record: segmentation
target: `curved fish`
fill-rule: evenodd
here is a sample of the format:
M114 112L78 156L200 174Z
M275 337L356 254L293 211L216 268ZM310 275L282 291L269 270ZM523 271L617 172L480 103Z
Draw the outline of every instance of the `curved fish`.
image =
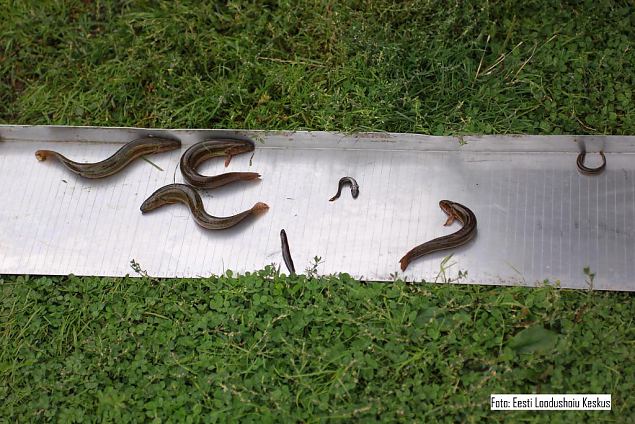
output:
M355 179L351 177L344 177L339 180L337 193L328 201L334 201L339 198L344 185L350 184L352 197L355 199L359 196L359 186Z
M606 158L602 150L599 153L602 159L602 165L596 168L590 168L585 166L584 163L586 152L583 152L578 155L576 163L579 172L585 175L598 175L603 172L606 166Z
M184 184L168 184L158 189L144 201L140 208L142 213L146 213L165 205L176 203L182 203L188 206L196 223L206 229L215 230L219 230L233 227L247 218L258 215L265 212L269 207L266 203L258 202L250 209L228 217L216 217L208 214L205 210L201 197L194 187Z
M56 159L70 171L84 178L95 179L107 177L112 175L120 171L131 162L140 157L145 155L170 151L180 148L181 144L180 140L169 138L153 136L149 135L132 141L124 145L111 156L105 160L95 163L81 163L75 162L54 151L48 150L38 150L34 153L38 161L44 161L50 157Z
M187 182L195 187L213 189L236 181L247 180L254 180L260 178L260 174L252 172L235 172L227 173L215 176L204 176L197 172L196 168L206 161L213 158L225 156L225 166L228 166L233 156L240 154L254 151L255 147L253 142L245 140L226 138L205 140L195 144L188 148L182 156L180 162L180 167L182 175Z
M447 200L443 200L439 202L440 208L449 216L444 226L450 226L456 219L464 225L455 233L437 238L417 246L412 249L400 260L401 270L404 272L412 260L433 252L453 248L464 244L473 239L476 235L477 221L473 212L468 208L458 203Z
M283 228L280 233L282 253L285 264L291 275L296 274L295 269L293 261L290 252L290 250L286 233Z

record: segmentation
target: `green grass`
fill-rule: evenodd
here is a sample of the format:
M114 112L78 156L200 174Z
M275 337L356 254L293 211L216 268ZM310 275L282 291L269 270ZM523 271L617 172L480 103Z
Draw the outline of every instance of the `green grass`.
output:
M5 278L1 287L2 322L0 344L0 415L24 420L53 419L65 422L90 418L136 421L158 417L178 421L220 420L304 422L328 418L338 419L465 422L512 418L525 421L583 422L591 418L623 423L634 418L635 365L632 325L635 297L627 294L563 290L547 287L532 289L450 285L363 284L348 277L286 278L269 269L239 277L225 276L191 280L156 280L132 278L25 277ZM498 393L613 393L613 412L499 413L489 414L489 394Z
M541 1L451 2L327 1L233 2L196 6L188 2L132 2L77 1L49 1L33 4L3 1L0 12L0 122L34 124L113 125L163 127L398 131L440 134L459 133L635 133L635 30L631 1L573 1L562 4Z
M346 276L288 279L269 269L248 275L178 280L5 276L0 286L0 421L188 420L250 421L416 421L635 422L635 296L626 293L446 285L362 284ZM518 2L514 1L346 1L214 2L204 7L193 2L67 1L14 2L0 0L0 123L291 130L390 131L434 134L511 133L554 134L635 134L635 18L631 1ZM494 393L613 393L613 412L490 413L489 394Z

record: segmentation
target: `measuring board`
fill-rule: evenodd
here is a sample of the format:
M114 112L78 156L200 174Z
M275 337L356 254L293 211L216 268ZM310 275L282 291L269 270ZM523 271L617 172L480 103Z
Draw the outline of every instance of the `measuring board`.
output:
M406 280L532 286L545 280L572 288L590 288L588 272L596 274L591 287L603 290L635 290L635 136L486 136L440 137L411 134L194 130L0 125L0 274L92 275L121 276L134 273L130 266L132 259L150 275L158 277L195 277L223 273L226 269L243 273L274 264L283 266L279 230L286 229L297 273L311 267L319 256L318 274L345 272L364 280L391 281L398 277ZM199 170L208 175L236 171L258 172L263 176L260 182L241 182L201 193L207 211L214 216L232 215L263 201L271 207L266 213L229 230L208 231L195 224L186 205L169 205L143 215L138 208L158 187L183 180L177 165L181 154L195 142L222 135L249 137L257 144L254 154L236 155L226 169L221 159L207 161ZM137 160L117 175L94 181L75 176L52 159L39 163L34 156L36 149L53 149L78 162L96 162L111 155L126 142L148 134L176 137L183 141L182 149ZM460 223L444 228L445 215L437 203L443 199L459 202L475 212L478 222L477 238L461 247L428 255L411 263L405 273L399 269L399 259L414 246L460 229ZM600 176L585 176L576 171L576 156L584 149L588 152L586 166L598 166L600 149L606 153L607 168ZM342 176L353 176L360 185L359 198L353 199L347 186L338 200L329 203Z

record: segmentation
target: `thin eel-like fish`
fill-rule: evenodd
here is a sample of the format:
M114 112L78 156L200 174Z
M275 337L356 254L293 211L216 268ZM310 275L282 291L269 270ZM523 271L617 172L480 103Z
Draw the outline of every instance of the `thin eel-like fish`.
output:
M439 202L440 208L448 215L448 219L444 225L447 226L451 225L455 219L463 224L462 228L455 233L437 238L417 246L409 251L400 261L402 271L405 271L412 260L433 252L457 247L466 243L474 238L476 234L477 221L473 212L468 208L458 203L447 200L443 200Z
M344 185L350 184L352 197L355 199L359 196L359 186L355 179L351 177L344 177L339 180L337 193L328 201L333 201L339 198Z
M603 172L606 166L606 158L603 152L601 150L599 153L602 159L602 165L596 168L590 168L585 166L584 163L586 152L580 153L577 158L577 167L580 173L587 175L597 175Z
M57 159L62 165L72 172L82 177L93 179L108 177L120 171L130 163L141 156L169 151L177 149L181 147L180 140L149 135L132 141L124 145L110 157L102 161L95 163L81 163L75 162L54 151L48 150L39 150L35 152L35 157L40 161L44 161L50 157Z
M257 203L250 209L229 217L216 217L208 214L205 210L201 197L194 187L184 184L170 184L156 190L150 197L144 201L140 208L142 213L148 212L168 204L181 203L186 204L189 208L195 221L201 226L207 229L216 230L226 229L236 225L249 217L263 213L270 207L266 204L261 202Z
M282 252L283 258L286 266L289 271L292 275L295 274L295 269L293 261L290 252L290 250L286 233L283 228L280 233Z
M215 176L204 176L197 172L196 168L206 161L212 158L225 156L225 166L228 166L233 156L240 154L254 151L255 147L253 142L244 140L225 138L207 140L197 143L188 148L182 156L180 162L180 168L183 176L186 181L195 187L213 189L236 181L245 180L254 180L260 178L260 174L252 172L236 172L226 173Z

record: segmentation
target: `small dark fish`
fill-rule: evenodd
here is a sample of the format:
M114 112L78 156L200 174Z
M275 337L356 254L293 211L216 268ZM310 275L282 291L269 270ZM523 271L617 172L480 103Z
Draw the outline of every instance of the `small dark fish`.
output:
M181 172L185 180L190 184L196 187L210 189L217 188L236 181L253 180L260 178L260 174L252 172L234 172L226 173L215 176L204 176L197 172L196 168L200 166L203 162L216 157L225 157L225 166L228 166L233 156L254 151L255 147L254 143L250 141L228 138L221 138L217 139L211 139L202 141L193 145L185 151L180 160L180 166Z
M264 212L269 208L267 204L260 202L256 203L252 208L248 210L229 217L216 217L206 213L201 197L194 187L184 184L170 184L156 190L149 198L144 201L140 208L143 214L168 204L182 203L188 206L195 221L201 226L207 229L214 230L226 229L234 226L251 216L255 216Z
M595 168L590 168L585 166L584 163L586 152L580 153L577 158L577 167L580 173L587 175L598 175L603 172L606 166L606 158L603 152L601 150L599 153L602 159L603 163L599 167Z
M286 233L283 228L280 233L281 243L282 249L282 253L285 264L291 275L295 275L295 270L293 261L290 252L290 250Z
M49 150L39 150L34 153L38 161L44 161L50 157L57 159L62 165L72 172L80 176L91 179L96 179L110 176L122 170L123 168L136 159L145 155L170 151L180 148L181 144L180 140L153 136L149 135L132 141L124 145L110 157L102 161L95 163L80 163L72 161L59 153Z
M355 179L351 177L344 177L339 180L337 193L328 201L334 201L340 197L343 186L350 183L352 197L355 199L359 196L359 186Z
M451 225L455 219L462 223L463 227L453 234L437 238L417 246L410 250L400 261L402 271L405 271L411 261L415 259L430 253L442 250L454 248L464 244L473 239L476 235L477 221L473 212L468 208L458 203L447 200L443 200L439 202L440 208L449 216L445 224L447 226Z

